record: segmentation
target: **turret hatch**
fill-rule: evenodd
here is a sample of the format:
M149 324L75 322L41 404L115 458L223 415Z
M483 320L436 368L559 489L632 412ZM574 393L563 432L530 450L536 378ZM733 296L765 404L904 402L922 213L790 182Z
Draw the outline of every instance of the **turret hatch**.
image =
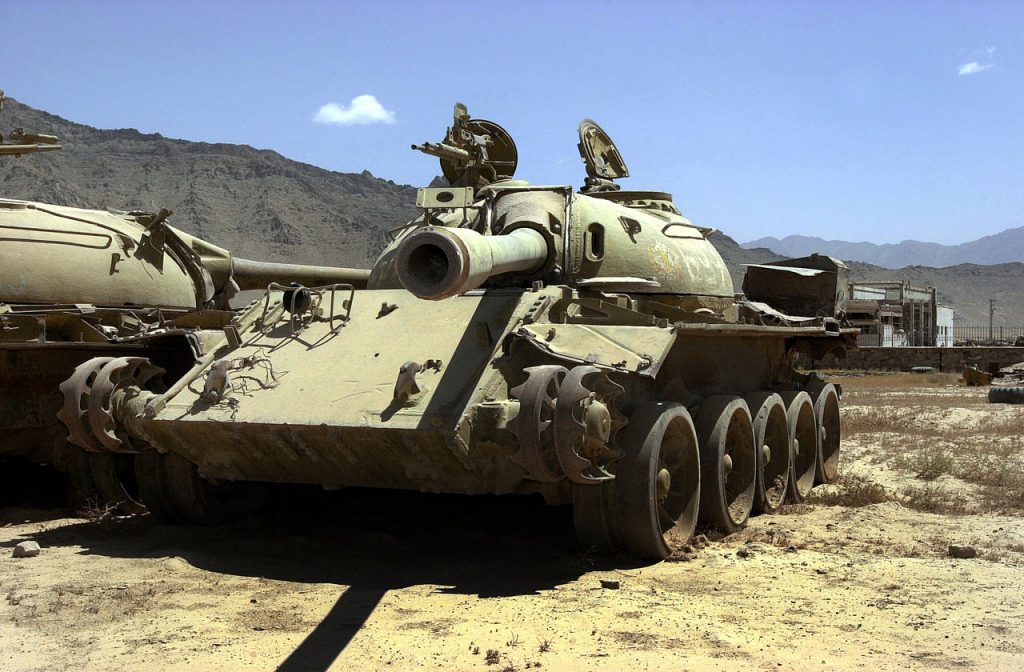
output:
M618 188L611 184L612 180L629 177L628 169L621 155L608 134L595 122L589 119L584 119L579 125L579 141L578 148L587 170L586 190L601 185L604 190Z

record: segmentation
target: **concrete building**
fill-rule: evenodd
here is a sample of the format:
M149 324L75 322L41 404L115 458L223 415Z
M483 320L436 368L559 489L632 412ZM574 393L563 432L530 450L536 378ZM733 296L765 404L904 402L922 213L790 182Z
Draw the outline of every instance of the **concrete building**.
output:
M852 325L862 330L857 345L890 347L919 346L953 346L953 308L938 305L935 287L918 288L901 281L887 282L850 282L849 302L847 309L847 316Z

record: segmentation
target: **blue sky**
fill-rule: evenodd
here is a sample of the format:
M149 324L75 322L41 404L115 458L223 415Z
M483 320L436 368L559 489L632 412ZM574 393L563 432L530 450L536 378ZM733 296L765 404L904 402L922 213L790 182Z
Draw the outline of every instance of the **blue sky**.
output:
M465 102L473 115L499 122L515 136L521 157L518 176L534 182L582 184L583 171L576 152L576 125L585 116L599 121L615 140L632 171L625 188L669 190L688 217L744 241L768 235L800 234L890 243L909 238L955 244L1024 223L1024 2L696 2L692 3L426 2L37 2L0 0L0 85L10 96L75 121L103 128L131 127L185 139L248 144L333 170L363 171L403 183L426 184L437 171L435 160L409 151L410 143L440 139L456 99ZM378 123L348 125L313 121L321 107L334 103L323 115L341 122L358 96L373 96L381 107ZM363 117L373 117L373 104L362 98Z

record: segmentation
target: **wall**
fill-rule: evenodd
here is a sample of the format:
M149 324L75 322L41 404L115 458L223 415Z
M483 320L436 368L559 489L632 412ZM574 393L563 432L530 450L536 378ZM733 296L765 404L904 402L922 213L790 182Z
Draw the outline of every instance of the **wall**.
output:
M951 347L954 343L953 335L954 317L954 312L952 308L941 305L937 307L936 328L936 345L940 347Z
M959 372L966 364L972 364L983 370L987 370L990 363L995 363L1001 368L1017 364L1024 363L1024 347L882 347L864 347L856 351L848 353L846 359L838 359L830 355L815 366L822 368L871 370L901 370L906 371L916 366L930 366L942 371Z

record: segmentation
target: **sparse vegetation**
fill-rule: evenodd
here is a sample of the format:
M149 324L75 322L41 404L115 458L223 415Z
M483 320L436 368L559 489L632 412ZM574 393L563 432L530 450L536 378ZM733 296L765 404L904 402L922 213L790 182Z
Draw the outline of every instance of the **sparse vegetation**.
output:
M894 460L896 466L914 474L915 478L926 481L933 481L945 475L952 473L955 465L954 459L950 451L943 446L932 445L921 449L903 453Z
M995 419L983 391L958 387L950 394L954 374L936 374L925 376L896 374L892 375L870 375L845 381L844 438L861 442L868 448L870 462L907 474L905 487L889 487L889 498L920 511L949 514L977 512L1021 512L1024 505L1024 409L1011 408L999 409ZM883 500L885 489L862 478L859 482L843 479L834 490L826 491L815 499L821 503L854 506Z
M960 514L965 512L967 508L964 502L955 492L932 483L926 483L922 486L910 486L903 491L902 503L906 506L915 510L928 513L945 514Z
M118 510L118 505L101 502L95 497L91 497L84 502L79 507L76 512L77 516L85 519L92 523L101 524L111 520Z
M485 656L485 662L489 665L495 665L499 663L501 659L501 655L499 651L494 649L487 649Z
M814 491L808 501L829 506L861 507L893 500L893 496L884 487L861 476L853 475L842 475L832 488L822 491L821 489Z

